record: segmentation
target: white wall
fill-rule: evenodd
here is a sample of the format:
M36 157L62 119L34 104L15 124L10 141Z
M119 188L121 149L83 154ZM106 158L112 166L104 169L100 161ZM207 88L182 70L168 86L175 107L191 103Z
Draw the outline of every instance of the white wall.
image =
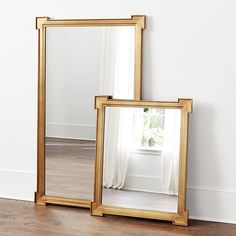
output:
M128 17L132 14L144 14L148 16L144 39L143 89L144 99L149 99L175 100L179 97L189 97L194 99L194 112L191 118L189 144L188 195L187 204L191 217L195 218L229 222L236 222L235 214L236 210L236 170L235 146L236 134L236 113L234 109L236 78L236 26L236 2L232 0L164 0L145 0L135 1L129 0L111 1L107 0L93 1L70 0L66 1L58 0L43 0L39 1L21 0L11 0L2 2L0 10L1 33L0 42L1 81L0 92L1 109L0 122L0 196L13 198L33 200L33 193L35 189L36 155L37 57L37 33L35 29L35 16L48 16L56 18L115 18Z

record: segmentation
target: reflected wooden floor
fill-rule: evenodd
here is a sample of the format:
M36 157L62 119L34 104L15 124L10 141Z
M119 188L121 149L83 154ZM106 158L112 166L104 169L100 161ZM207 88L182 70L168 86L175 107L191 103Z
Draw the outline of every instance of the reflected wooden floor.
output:
M81 199L92 200L93 196L94 166L95 160L95 141L78 140L55 138L46 138L46 194L49 196L56 196ZM116 206L141 209L162 211L171 212L177 212L177 197L156 193L152 193L136 191L131 191L108 189L104 189L103 194L103 204Z
M94 170L95 152L95 141L79 140L72 139L50 138L46 138L46 195L51 196L58 196L62 197L92 200L93 196Z
M108 205L128 208L132 208L146 210L152 210L168 212L172 212L176 213L177 211L178 197L160 193L154 193L138 191L122 190L108 189L104 188L103 191L103 203L104 205Z
M208 236L236 236L236 225L191 220L189 227L174 226L168 222L115 216L110 216L100 217L90 216L88 209L75 208L71 207L65 207L48 205L47 207L34 205L34 202L28 202L12 200L0 199L0 235L3 236L99 236L154 236L177 236L181 235Z

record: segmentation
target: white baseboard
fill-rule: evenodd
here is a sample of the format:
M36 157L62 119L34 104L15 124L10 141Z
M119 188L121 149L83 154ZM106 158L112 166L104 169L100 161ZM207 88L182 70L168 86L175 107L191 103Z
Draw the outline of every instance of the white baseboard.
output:
M223 219L208 217L202 217L194 216L190 214L189 220L190 219L195 220L208 221L212 222L225 223L232 224L236 224L236 220L231 220Z
M50 123L46 125L46 133L47 137L55 137L59 138L61 137L65 138L78 139L91 140L95 140L96 134L96 127L95 125L81 124L54 124Z
M28 172L12 170L8 170L0 169L0 197L3 198L15 199L20 200L33 201L34 199L34 193L36 189L36 173L32 172Z
M236 224L236 191L211 189L209 188L187 187L187 208L190 213L190 218L193 219L211 221L229 223Z
M190 212L190 219L202 220L236 224L236 191L224 190L220 190L207 188L193 187L187 187L187 208ZM13 170L0 169L0 197L5 198L21 200L32 201L34 200L34 193L36 190L36 173L34 172L23 171Z

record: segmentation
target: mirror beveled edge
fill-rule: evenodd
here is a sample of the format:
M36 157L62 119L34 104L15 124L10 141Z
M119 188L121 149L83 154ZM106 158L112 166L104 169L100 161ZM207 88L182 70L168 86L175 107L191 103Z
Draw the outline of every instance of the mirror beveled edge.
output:
M48 17L36 17L36 28L38 31L38 108L37 143L37 192L35 192L35 203L38 205L54 204L72 206L87 208L90 208L91 204L91 200L74 199L70 198L50 196L45 195L45 116L46 108L45 110L46 80L46 27L81 27L88 26L86 27L103 26L135 26L135 44L134 67L134 100L141 100L142 82L142 39L143 29L145 29L146 21L146 16L142 15L134 15L129 19L51 19Z
M186 183L188 147L188 131L189 115L192 111L192 99L178 99L178 102L150 101L141 101L127 100L113 99L109 96L97 96L95 99L95 109L97 109L97 132L95 172L94 193L94 202L91 203L91 215L99 216L103 216L103 214L118 215L163 220L172 221L174 225L188 226L188 217L189 213L186 209ZM179 176L179 187L178 208L177 213L163 212L159 211L145 210L134 209L104 205L102 203L102 193L103 171L104 134L105 120L105 107L137 107L160 108L168 108L181 109L181 119L180 142L180 153Z

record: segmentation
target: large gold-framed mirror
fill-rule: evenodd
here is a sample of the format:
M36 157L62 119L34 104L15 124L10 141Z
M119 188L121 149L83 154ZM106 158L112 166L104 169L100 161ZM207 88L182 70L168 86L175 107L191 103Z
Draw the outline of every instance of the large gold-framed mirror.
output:
M189 115L192 111L192 99L180 99L176 102L141 101L112 99L112 97L98 96L95 101L95 107L97 110L97 136L95 180L94 201L91 208L91 214L101 216L104 214L108 214L166 220L174 222L172 224L187 226L188 222L188 211L186 211L186 176L188 145L188 119Z
M93 106L94 96L99 95L110 94L119 99L141 99L142 59L142 33L145 26L145 16L133 16L129 19L69 19L61 20L44 17L36 17L36 24L39 36L38 51L38 147L37 170L37 191L35 195L36 204L43 205L50 203L89 208L93 197L93 182L95 155L96 113Z

